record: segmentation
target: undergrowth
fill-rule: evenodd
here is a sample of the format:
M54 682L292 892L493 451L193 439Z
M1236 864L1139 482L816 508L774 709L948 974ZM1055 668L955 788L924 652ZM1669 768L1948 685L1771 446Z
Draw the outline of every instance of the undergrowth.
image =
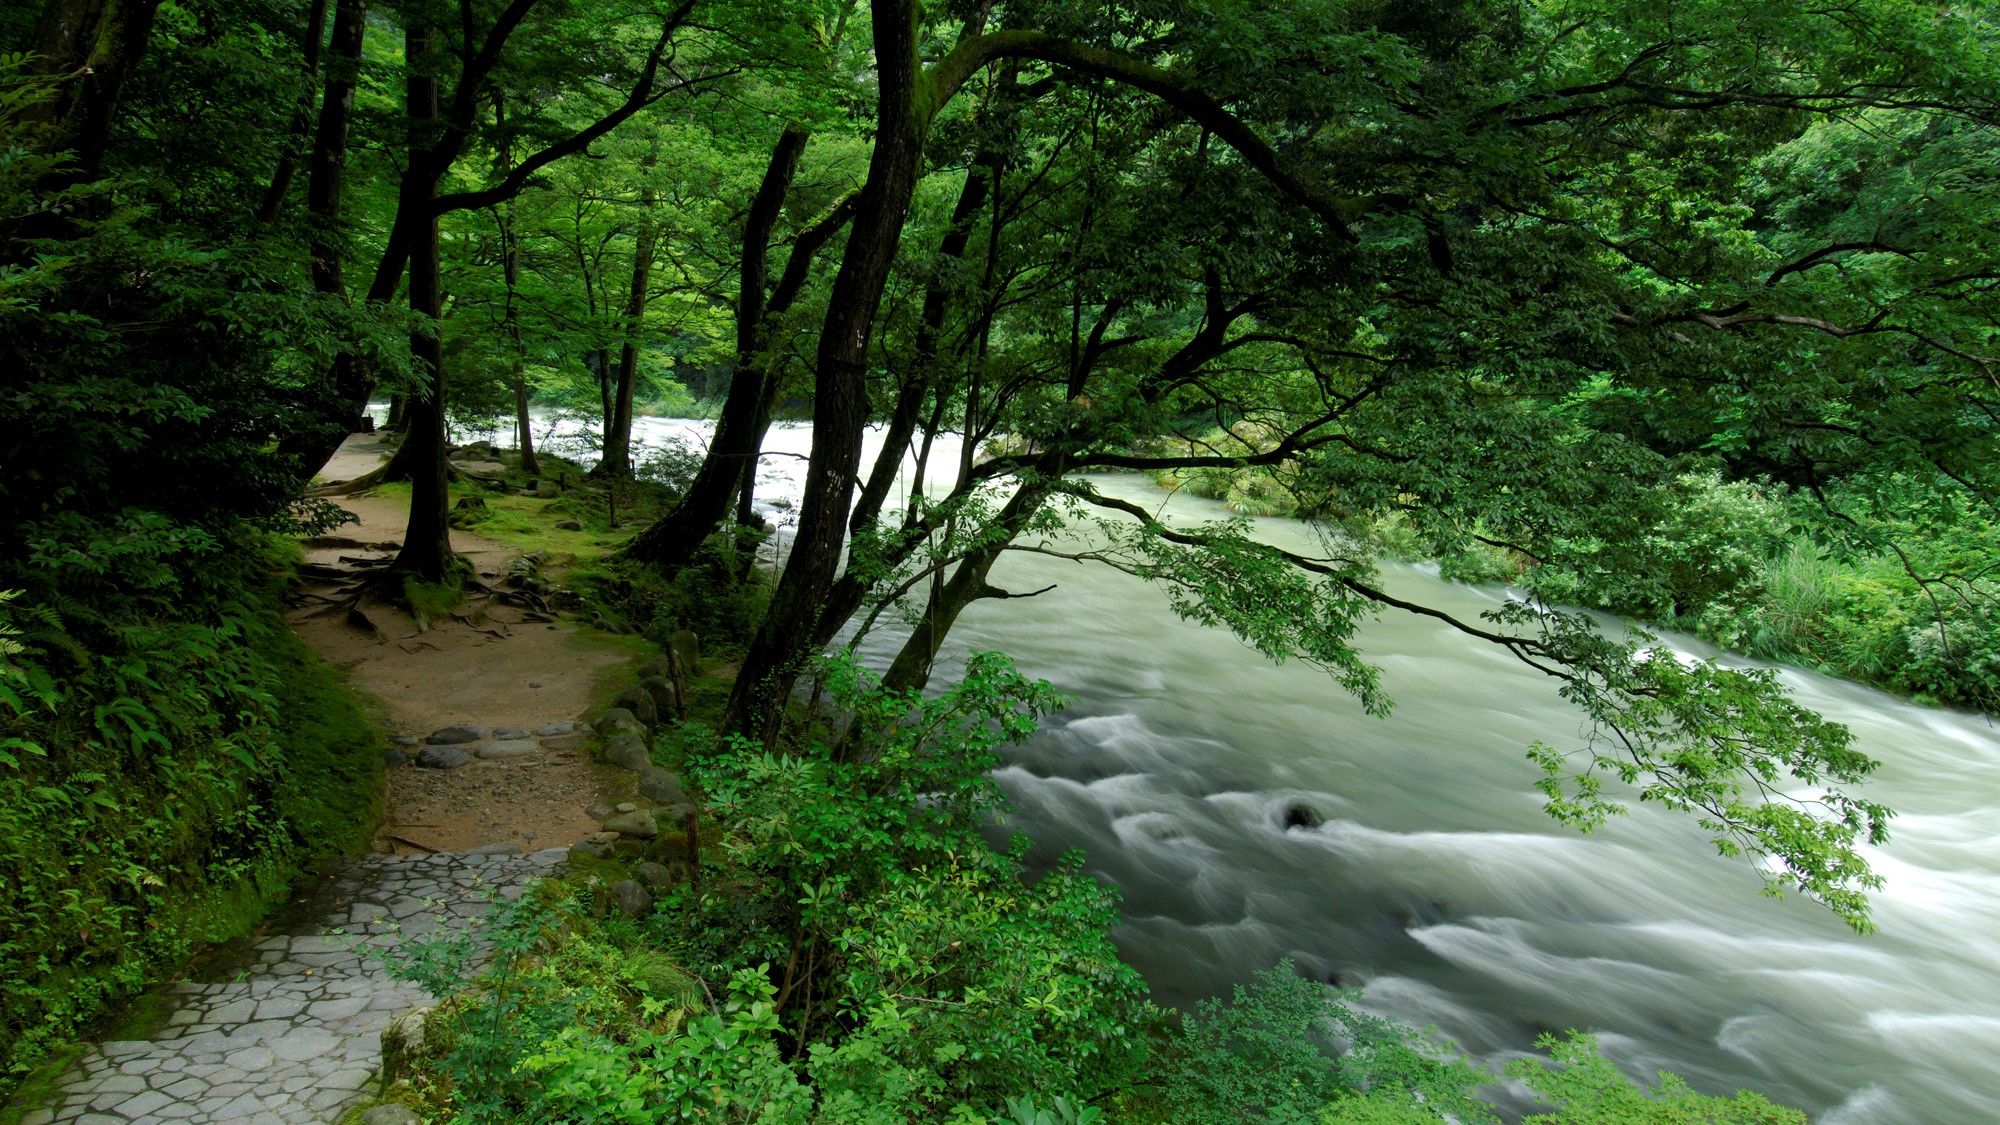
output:
M15 635L0 684L0 1071L0 1091L7 1090L66 1037L181 964L199 947L243 934L288 893L304 859L360 851L380 809L378 736L357 702L282 623L275 610L287 564L284 546L260 532L193 547L196 567L169 556L189 543L162 536L99 537L96 557L70 546L42 555L40 577L69 580L31 589L6 607ZM123 576L152 575L157 585L78 598L75 569L123 554Z

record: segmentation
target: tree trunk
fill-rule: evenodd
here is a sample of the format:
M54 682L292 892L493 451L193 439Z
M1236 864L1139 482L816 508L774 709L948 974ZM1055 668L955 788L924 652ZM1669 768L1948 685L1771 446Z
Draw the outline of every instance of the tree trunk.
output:
M516 413L517 446L523 472L532 478L541 475L534 450L528 388L525 379L525 347L518 309L519 243L514 221L512 201L496 207L501 246L505 300L503 323L512 351L510 378ZM512 167L511 139L505 128L505 95L495 93L496 132L499 138L498 161L503 179Z
M958 563L949 580L935 587L922 616L882 679L883 687L901 689L923 689L944 639L964 609L982 598L1009 595L990 585L987 579L989 571L1048 494L1038 485L1022 484L994 520L999 534L985 537L982 545Z
M757 456L752 455L744 459L737 494L735 520L740 526L761 528L762 522L756 516L754 507L756 478L759 461Z
M685 565L698 547L720 524L728 512L731 495L753 470L767 425L759 425L760 406L767 394L761 326L766 315L767 249L809 135L803 125L789 125L776 144L745 222L737 318L737 349L729 387L708 452L688 490L672 512L644 529L627 550L632 556L673 570Z
M914 432L934 376L933 366L950 304L951 288L941 274L927 287L912 364L890 416L884 445L850 518L850 531L856 535L875 522L899 472L905 448ZM985 147L966 178L939 250L948 270L956 267L965 255L974 218L983 209L1000 171L1003 156L995 147Z
M653 210L655 201L651 188L642 190L641 205L644 211L636 237L628 298L624 309L623 338L607 423L601 459L590 475L613 480L629 480L633 473L630 445L639 351L638 344L643 331L657 231ZM650 170L650 159L641 166Z
M412 497L404 543L392 567L432 583L442 582L450 571L452 556L449 538L445 412L446 393L442 367L442 346L436 323L442 312L438 215L429 203L436 195L439 176L424 147L412 142L410 168L406 171L404 201L415 220L408 261L410 308L428 321L410 336L413 364L420 377L429 377L429 393L408 396L404 440L396 456L412 483ZM431 52L431 31L415 24L405 33L409 68L406 90L413 141L439 118L438 85L433 68L421 63ZM423 197L413 200L412 185Z
M307 163L308 242L314 291L348 301L344 271L345 239L341 228L344 174L366 18L366 0L337 0L319 117ZM317 406L315 423L281 442L280 450L298 456L301 479L309 479L323 468L358 424L373 383L352 352L343 349L333 360L320 402Z
M950 291L940 277L927 289L916 346L916 359L893 411L882 450L850 518L850 533L857 534L877 520L902 463L902 452L918 422L924 394L935 385L933 365L949 306ZM973 221L990 197L998 207L996 185L1005 159L997 144L983 148L955 206L952 223L940 246L940 255L954 263L964 258ZM814 646L826 646L863 603L874 582L850 570L839 577L828 593L811 641ZM889 553L884 561L891 567L898 566L923 539L906 531L897 541L883 544Z
M312 126L314 93L319 67L325 28L327 0L307 0L308 14L302 42L302 77L300 98L271 182L255 217L259 223L271 223L278 217L295 178L301 149Z
M44 180L45 189L55 189L94 178L102 164L122 87L145 51L161 0L47 0L34 35L34 68L37 73L64 76L56 96L37 112L38 119L55 126L51 151L71 151L74 160Z
M878 84L878 125L868 180L857 202L852 231L830 298L817 349L813 445L794 548L766 616L741 665L724 721L724 730L770 739L810 640L821 603L832 584L842 549L869 408L866 384L867 345L919 172L923 137L923 81L917 58L919 10L916 0L877 0L872 4Z

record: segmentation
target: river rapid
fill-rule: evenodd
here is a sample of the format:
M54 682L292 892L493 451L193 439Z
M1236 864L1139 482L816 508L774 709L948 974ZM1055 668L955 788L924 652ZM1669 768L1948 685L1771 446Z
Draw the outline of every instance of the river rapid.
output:
M1543 675L1435 620L1385 610L1358 638L1397 705L1387 720L1372 718L1318 670L1268 662L1225 633L1177 621L1159 590L1103 567L1017 553L995 566L993 581L1016 592L1057 585L1036 598L976 604L951 634L940 678L956 675L963 652L998 649L1077 700L1010 756L997 777L1016 809L1005 825L1034 839L1033 862L1046 865L1071 848L1124 898L1119 947L1169 1005L1220 993L1287 956L1322 979L1360 989L1366 1009L1436 1031L1494 1069L1527 1052L1538 1032L1575 1028L1597 1033L1607 1054L1634 1077L1672 1069L1709 1093L1752 1088L1830 1125L1987 1125L2000 1120L2000 857L1993 806L2000 797L2000 733L1981 717L1920 707L1844 681L1787 668L1782 678L1802 702L1854 729L1859 747L1883 763L1867 793L1897 810L1890 844L1869 857L1888 885L1873 897L1879 932L1863 938L1800 897L1768 899L1745 861L1720 858L1691 819L1646 805L1586 836L1546 817L1524 749L1532 740L1575 741L1582 724ZM1390 592L1471 619L1508 594L1444 583L1424 566L1383 565ZM1186 522L1219 518L1220 504L1158 491L1144 477L1100 477L1098 487ZM796 497L802 459L766 459L761 497ZM1291 520L1255 520L1259 536L1296 550L1315 550L1310 530ZM640 419L638 438L700 437L701 424ZM806 452L805 427L777 427L766 450ZM1324 819L1317 827L1286 827L1287 810L1304 804ZM900 638L883 635L862 646L865 657L885 662ZM1715 654L1692 637L1667 636L1683 652Z

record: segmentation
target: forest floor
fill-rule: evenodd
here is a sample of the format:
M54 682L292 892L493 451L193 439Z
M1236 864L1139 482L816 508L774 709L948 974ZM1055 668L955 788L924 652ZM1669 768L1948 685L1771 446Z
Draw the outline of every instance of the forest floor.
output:
M614 671L643 656L636 640L612 635L491 599L474 599L457 614L419 626L411 616L385 607L369 609L378 634L348 624L341 614L292 613L294 629L374 704L389 735L420 739L446 727L469 725L489 732L511 728L530 733L567 720L586 720L612 696ZM615 768L591 762L582 735L546 738L539 753L493 761L473 755L465 765L443 770L400 765L387 770L387 815L377 837L377 850L457 852L484 845L515 844L528 851L574 843L600 830L585 809L614 788ZM358 519L305 549L306 562L335 567L341 558L389 558L403 535L407 509L402 500L365 493L335 499ZM451 542L482 582L498 586L518 550L470 531L454 530ZM375 468L393 448L368 435L355 435L320 475L329 482L353 479ZM331 583L306 593L331 594ZM413 761L420 748L404 747Z

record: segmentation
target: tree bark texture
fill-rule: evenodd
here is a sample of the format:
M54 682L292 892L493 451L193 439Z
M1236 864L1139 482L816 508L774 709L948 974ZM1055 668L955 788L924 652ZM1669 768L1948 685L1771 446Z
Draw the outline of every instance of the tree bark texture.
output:
M728 514L730 497L742 481L752 477L766 427L758 425L759 405L767 395L762 325L767 309L768 246L810 133L801 125L789 125L776 144L746 220L743 238L737 318L737 349L728 390L708 452L688 490L674 510L642 531L627 551L634 557L673 570L685 565L697 549Z
M526 348L521 328L518 305L519 259L519 242L514 220L513 203L509 201L495 207L500 238L505 302L502 321L512 352L509 379L515 405L517 446L523 472L532 477L540 476L534 448L528 389L525 377ZM494 97L499 169L504 177L512 168L512 139L505 127L505 96L496 92Z
M404 542L392 568L434 583L443 581L450 568L445 410L446 394L442 366L442 343L435 324L442 311L438 214L430 205L437 192L438 172L417 155L425 150L413 142L411 166L404 180L404 201L418 218L408 259L410 308L426 321L410 335L413 365L430 383L428 394L411 394L406 409L404 440L396 456L412 483L412 499ZM410 65L406 85L411 137L423 136L439 117L438 86L433 69L420 63L433 49L430 29L414 24L406 34L406 50Z
M346 242L342 226L345 163L348 150L367 9L366 0L337 0L325 65L326 77L312 144L307 157L307 234L314 291L347 302L349 298L344 270ZM358 424L373 384L350 349L343 349L333 358L323 392L332 396L318 406L316 423L282 441L281 451L297 456L301 478L309 480L323 468Z
M122 87L145 51L161 0L47 0L34 37L35 70L43 74L63 76L57 96L41 109L39 119L55 127L51 151L71 151L73 162L53 175L44 188L58 188L93 178L101 167Z
M949 580L934 586L922 616L882 679L883 686L898 689L923 689L944 639L964 609L982 598L1008 596L1006 592L992 586L987 579L991 569L1013 539L1040 506L1048 491L1039 485L1022 483L995 519L996 533L958 563Z
M271 182L257 211L257 222L268 223L275 221L280 214L295 178L301 152L313 123L314 88L317 82L325 30L327 0L307 0L307 21L302 33L302 74L300 98Z
M866 349L920 169L928 99L917 57L920 18L917 0L874 0L872 7L878 82L877 131L868 179L858 199L848 245L831 291L817 349L813 444L795 543L767 614L742 663L725 718L725 730L768 739L775 736L777 718L790 691L839 562L860 461L861 441L869 410L866 383Z

